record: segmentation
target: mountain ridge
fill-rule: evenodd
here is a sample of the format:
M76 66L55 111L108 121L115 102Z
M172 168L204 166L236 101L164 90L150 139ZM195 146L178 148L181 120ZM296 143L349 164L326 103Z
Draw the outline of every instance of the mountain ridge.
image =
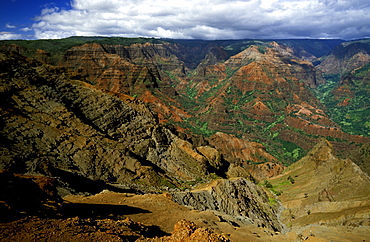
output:
M109 44L110 38L104 38L102 43L86 43L72 48L64 53L60 64L68 69L72 76L83 79L97 87L115 92L127 94L137 97L147 103L162 123L174 127L179 135L191 141L193 134L210 136L216 132L225 132L253 142L261 143L269 149L268 153L279 160L296 159L303 156L319 136L329 137L341 151L348 153L343 147L348 147L350 151L355 148L350 142L366 142L366 138L344 133L339 125L331 121L320 101L315 98L308 87L324 86L326 81L321 77L321 73L310 61L300 59L293 44L283 46L277 42L257 41L256 40L224 42L220 43L244 45L244 50L226 60L227 47L217 47L216 42L201 42L203 46L197 47L198 41L191 41L188 47L176 44L167 43L163 40L141 39L127 39L130 46L116 45L127 40L123 38L113 38ZM206 58L193 70L186 67L186 59L192 59L190 50L198 50L203 47L202 55ZM245 160L259 163L265 160L255 156ZM186 47L188 52L181 54ZM20 49L15 48L19 52L26 52ZM261 153L260 157L267 157Z
M126 236L147 241L171 240L183 233L192 238L241 241L247 238L252 240L291 241L310 239L328 239L367 240L369 232L369 189L367 136L345 132L333 117L333 111L346 114L345 119L357 118L359 127L366 124L365 109L356 112L357 116L343 109L330 109L328 103L323 102L324 94L335 99L335 107L351 107L366 94L367 64L343 74L338 82L329 79L312 63L314 56L280 43L252 40L244 42L225 42L226 47L204 42L199 46L196 41L186 46L154 40L141 39L135 40L118 38L99 43L84 43L51 53L30 50L14 45L0 47L0 91L4 100L1 105L1 149L0 178L3 189L0 206L9 221L0 226L9 239L18 225L25 225L16 235L22 237L35 235L25 227L34 225L40 235L60 224L62 229L71 228L87 239L96 236L102 240L113 238L120 242ZM29 204L13 202L19 197L13 190L26 196L30 193L38 194ZM227 48L244 47L234 55ZM78 239L68 232L61 238ZM81 233L83 225L91 234ZM142 222L148 226L141 225L126 218ZM127 46L119 45L120 41L127 41ZM322 97L312 90L323 91ZM29 214L39 216L26 218Z

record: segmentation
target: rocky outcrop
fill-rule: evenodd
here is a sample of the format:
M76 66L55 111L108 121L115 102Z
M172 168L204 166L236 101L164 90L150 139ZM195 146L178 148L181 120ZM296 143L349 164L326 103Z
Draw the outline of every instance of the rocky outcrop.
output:
M174 82L173 77L182 78L186 73L186 68L184 62L180 59L185 58L181 50L178 46L169 43L155 44L146 43L142 44L132 44L127 46L119 45L111 45L94 43L73 47L64 53L64 58L59 64L69 70L74 75L83 77L88 82L97 87L108 90L113 92L135 96L147 103L153 111L157 113L161 122L167 122L172 119L178 122L183 120L184 116L190 116L178 105L169 105L169 102L174 102L173 98L178 94L171 84Z
M194 190L190 192L173 193L173 200L179 204L188 206L201 211L209 210L223 213L224 219L228 220L226 216L230 216L242 224L254 224L260 227L271 229L277 231L282 230L282 226L279 222L276 216L276 211L270 206L268 197L264 191L253 183L243 178L236 178L229 180L216 180L205 187Z
M90 179L131 184L136 183L143 183L149 185L174 187L177 179L184 180L192 180L205 176L209 167L216 164L214 159L210 161L188 142L180 139L164 126L159 125L157 120L144 103L132 97L100 90L89 84L76 80L70 80L63 69L30 61L23 57L14 53L2 52L0 65L2 70L1 77L1 92L3 97L1 117L2 122L1 136L2 140L1 159L1 167L19 173L31 172L53 176L56 169L66 171L77 172Z
M180 241L187 242L226 242L230 241L228 238L220 234L218 234L209 229L204 228L200 227L193 222L185 220L182 220L175 224L174 229L171 236L167 236L158 238L149 238L141 240L137 240L138 242L142 241L143 242L176 242Z
M262 67L266 66L269 70L269 74L274 76L277 75L284 75L288 76L290 75L306 83L307 86L315 87L316 85L324 83L324 81L319 71L316 70L311 62L300 59L294 55L294 50L287 46L281 45L275 42L271 42L268 46L257 46L253 45L250 47L234 56L230 57L225 63L226 66L232 69L247 66L252 63L256 63Z
M278 163L275 157L266 152L266 148L262 144L255 142L247 141L225 133L217 132L208 139L211 146L213 146L223 154L223 158L231 164L228 169L227 173L229 177L242 177L249 179L260 181L281 174L284 169L284 166Z
M256 181L260 181L265 180L269 178L271 178L281 174L284 170L285 168L282 164L274 162L263 162L265 163L257 164L249 164L243 165L243 168L249 172L253 177Z
M64 54L64 58L60 64L65 67L76 75L81 75L89 82L102 88L112 91L124 94L131 94L138 93L140 89L151 88L158 86L156 79L158 79L158 73L146 66L138 65L130 61L129 51L120 46L105 46L98 44L86 44L81 46L73 47Z

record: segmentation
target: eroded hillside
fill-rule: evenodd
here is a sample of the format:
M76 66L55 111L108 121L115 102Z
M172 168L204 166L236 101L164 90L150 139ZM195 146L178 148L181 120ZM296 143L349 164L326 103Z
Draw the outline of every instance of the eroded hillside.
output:
M37 50L12 44L0 47L1 136L0 165L1 198L0 202L1 240L37 240L87 241L96 240L131 241L178 241L185 238L189 241L286 241L309 240L360 241L369 239L369 154L367 85L368 81L368 61L360 53L367 42L348 42L334 50L331 55L324 57L322 52L331 50L325 41L213 41L184 41L145 39L97 38L56 40L60 47L49 47L53 41L27 42L29 46L38 43L46 48ZM334 69L326 65L333 56L349 61L344 73L331 73ZM319 68L313 64L321 61Z
M62 172L76 173L93 180L101 180L108 182L174 187L179 187L178 181L187 181L204 178L212 170L217 171L222 165L223 160L214 161L211 155L204 155L188 142L179 138L168 129L159 123L144 103L130 96L99 90L85 82L69 79L62 69L27 59L15 53L1 52L1 92L3 97L1 118L2 122L2 156L1 169L8 169L14 172L23 173L38 173L50 176L54 176ZM217 157L218 151L213 148L209 147L207 153Z

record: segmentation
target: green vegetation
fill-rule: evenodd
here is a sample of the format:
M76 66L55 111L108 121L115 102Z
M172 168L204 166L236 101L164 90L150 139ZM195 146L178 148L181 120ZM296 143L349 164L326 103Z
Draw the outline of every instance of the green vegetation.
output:
M29 40L6 40L0 41L0 45L10 44L14 43L27 49L24 55L28 56L32 56L35 50L40 49L50 53L51 54L53 63L60 61L64 53L69 49L74 46L79 46L88 43L108 44L113 45L119 45L128 46L132 44L139 43L163 43L164 41L159 39L151 38L135 38L113 37L98 37L100 36L93 37L89 37L75 36L62 39L51 39Z
M239 68L236 68L232 69L231 67L227 66L226 67L226 72L227 78L225 79L227 79L234 75L235 73Z
M272 188L273 187L271 183L269 181L265 180L262 185L266 187L267 188Z
M357 135L370 136L370 98L369 100L370 92L370 64L368 64L351 73L344 74L340 79L339 75L333 75L325 76L328 84L320 85L314 92L318 98L326 107L331 119L340 125L342 130L348 133Z
M28 52L24 53L27 57L33 54L35 50L40 49L50 53L52 55L52 59L55 63L61 59L64 52L71 48L71 47L76 46L82 45L90 41L97 40L104 37L70 37L63 39L51 39L29 40L12 40L0 41L0 45L13 43L28 49Z
M284 121L285 117L285 115L281 115L283 116L278 117L275 122L273 122L266 127L263 132L265 133L267 131L271 131L269 130L278 124L278 123L282 123Z
M180 126L184 128L190 130L192 133L208 137L214 134L217 131L210 130L208 127L208 122L203 122L196 118L192 117L187 119L183 122L179 123Z
M274 194L278 196L280 196L282 193L282 191L276 189L277 187L278 186L273 186L269 181L265 180L266 181L262 181L264 182L259 184L263 186L266 188Z
M288 176L287 180L290 181L291 184L294 184L295 182L294 178L293 178L290 176Z
M258 46L258 51L263 54L265 54L267 50L266 46Z
M233 134L240 138L246 135L250 141L255 141L264 145L269 153L288 166L298 160L307 152L297 145L283 139L289 139L285 134L290 132L300 134L296 137L304 137L317 138L318 136L310 135L299 129L292 128L285 125L286 113L286 107L293 99L292 93L299 93L298 81L286 79L292 86L292 90L284 90L284 85L270 85L262 82L254 81L255 79L247 77L240 82L243 88L233 85L233 75L239 70L226 65L225 80L219 80L218 74L210 74L206 76L197 76L195 71L187 71L188 78L192 79L180 95L173 97L176 101L171 100L158 89L153 91L155 95L168 105L180 105L193 116L180 123L175 124L197 134L209 136L219 131ZM369 70L370 64L351 73L347 73L342 78L338 75L329 75L325 76L327 83L312 91L327 108L325 111L329 113L332 119L342 126L343 130L350 133L370 136ZM214 41L192 40L174 40L147 38L139 38L71 37L66 39L56 40L43 40L29 41L25 40L13 41L0 41L0 44L15 43L33 50L42 49L52 54L54 63L61 59L64 52L73 46L77 46L87 43L93 43L128 46L137 43L162 43L167 42L181 44L186 50L206 48L211 42L224 48L229 55L235 54L252 45L257 46L259 52L264 54L269 46L269 40L234 40ZM308 50L317 56L322 56L326 48L328 50L342 41L336 40L331 41L311 40L278 40L279 44L286 44L298 50ZM217 126L209 122L208 118L215 110L210 102L211 98L219 96L217 105L218 111L222 112L220 120ZM192 53L190 57L178 57L187 64L197 66L204 56L205 50L198 53ZM170 79L174 87L181 79L176 72L161 70L161 76L166 76L163 80ZM203 81L203 77L208 83L211 89L198 96L197 82ZM252 108L257 98L267 106L269 111L253 112ZM352 92L337 96L333 91L341 85ZM267 67L262 67L271 78L275 78ZM157 79L158 83L162 84L167 82ZM347 100L349 105L339 105ZM265 158L257 157L263 163ZM163 60L158 58L158 65ZM211 128L219 126L218 130ZM330 137L328 139L338 140Z
M274 156L286 166L288 166L293 163L297 161L303 157L307 154L307 152L296 144L292 142L283 140L282 139L273 137L273 143L269 145L266 145L267 149L267 153L268 152Z
M278 204L277 200L270 197L269 198L269 203L272 207L273 206Z

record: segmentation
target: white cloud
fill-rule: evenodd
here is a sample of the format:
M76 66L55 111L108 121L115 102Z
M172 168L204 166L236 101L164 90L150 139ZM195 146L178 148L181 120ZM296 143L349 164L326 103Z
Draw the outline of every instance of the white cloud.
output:
M71 5L72 9L66 10L55 8L45 8L33 26L36 38L60 38L77 35L91 36L95 35L106 36L122 36L131 37L135 36L152 37L179 38L223 39L234 38L302 38L306 37L317 38L357 38L370 36L370 4L367 0L233 0L127 0L72 0Z
M24 32L28 32L33 30L32 29L28 27L23 28L19 29Z
M17 27L8 23L4 26L7 28L15 28Z
M46 8L42 9L41 14L43 16L50 14L51 14L58 11L60 9L57 7L54 7L50 8Z
M0 40L6 40L17 39L21 39L23 36L19 34L15 34L10 32L0 32Z

